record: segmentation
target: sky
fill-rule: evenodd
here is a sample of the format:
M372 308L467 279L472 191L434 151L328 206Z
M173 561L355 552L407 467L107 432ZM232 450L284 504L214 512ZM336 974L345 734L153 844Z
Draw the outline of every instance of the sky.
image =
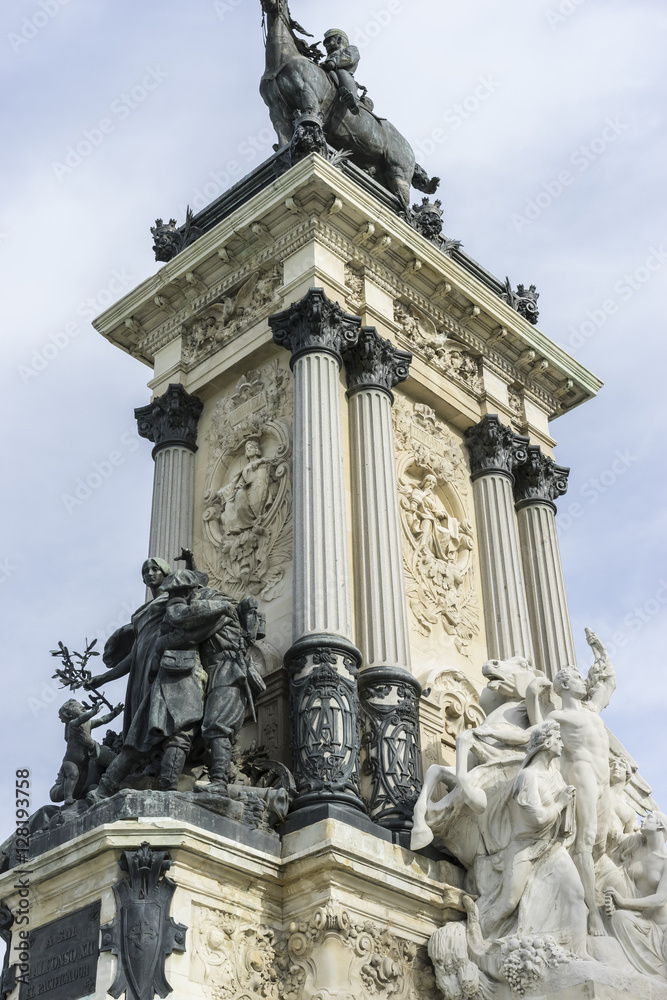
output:
M147 553L153 469L149 443L138 439L132 410L149 402L149 369L110 345L91 327L90 320L156 270L149 229L157 216L183 218L187 203L200 208L268 156L274 139L258 87L264 64L259 0L3 0L0 10L3 176L0 204L0 271L4 450L0 542L0 597L2 602L0 823L8 835L13 825L15 769L31 768L33 808L45 803L65 746L56 708L66 697L50 678L56 663L48 654L60 640L80 650L86 638L104 640L144 599L139 567ZM464 4L444 0L292 0L292 15L318 38L332 25L346 30L363 54L357 78L368 87L379 114L390 118L411 141L428 173L440 175L446 232L498 277L539 287L540 329L606 382L600 396L552 423L559 463L572 467L569 495L560 501L559 526L571 614L582 670L592 662L583 634L589 625L609 644L620 683L604 719L638 761L659 802L667 806L662 740L667 697L664 649L667 634L665 328L667 241L664 194L667 13L663 0L471 0Z

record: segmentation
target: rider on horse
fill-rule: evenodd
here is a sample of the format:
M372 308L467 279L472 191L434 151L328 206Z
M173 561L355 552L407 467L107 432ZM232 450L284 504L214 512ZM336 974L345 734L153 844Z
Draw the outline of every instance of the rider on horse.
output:
M350 44L348 36L342 31L338 29L329 29L324 36L324 43L327 53L326 59L322 64L323 68L328 71L337 86L341 100L352 114L359 115L360 111L357 84L353 77L361 58L359 50L356 46Z

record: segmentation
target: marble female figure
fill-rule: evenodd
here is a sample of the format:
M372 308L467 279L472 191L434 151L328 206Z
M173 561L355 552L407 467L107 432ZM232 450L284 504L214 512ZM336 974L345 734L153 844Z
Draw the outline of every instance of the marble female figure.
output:
M625 895L613 888L606 890L606 909L614 935L619 942L628 961L641 973L664 980L667 976L667 849L665 843L667 839L667 815L656 811L648 814L639 833L628 837L621 849L622 870L626 888Z

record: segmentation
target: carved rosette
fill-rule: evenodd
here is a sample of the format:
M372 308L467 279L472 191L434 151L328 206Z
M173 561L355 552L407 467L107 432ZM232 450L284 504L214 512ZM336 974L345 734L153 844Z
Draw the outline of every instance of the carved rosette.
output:
M421 789L421 772L419 754L419 723L418 704L421 693L421 684L410 674L398 668L380 668L364 669L359 676L359 694L362 708L364 759L362 771L362 791L372 819L385 828L400 831L411 830L414 808Z
M495 473L512 477L516 470L527 461L529 438L516 434L511 428L502 424L497 415L486 415L478 424L466 430L465 441L470 458L471 474L473 481L483 475Z
M162 449L172 446L183 446L194 452L197 448L198 423L203 409L203 403L198 397L190 394L179 384L171 384L163 395L154 399L152 403L144 407L135 409L139 435L154 443L153 457Z
M185 952L187 928L168 915L177 884L164 875L172 863L168 853L153 850L145 841L137 851L126 851L120 856L119 867L130 875L113 886L117 915L113 922L102 927L101 952L109 951L118 958L116 977L109 991L115 998L125 992L126 1000L153 1000L155 993L165 998L173 991L165 976L165 957L175 951Z
M307 636L292 647L286 657L290 681L290 713L292 721L292 743L293 769L298 792L293 808L298 809L313 804L335 802L364 811L360 796L359 760L360 740L357 682L360 654L352 644L338 636Z
M332 302L321 288L311 288L303 299L291 305L287 310L269 317L269 323L273 333L274 342L292 353L291 366L304 354L316 352L332 354L341 366L343 353L357 343L362 319L345 312L338 303Z
M284 578L292 558L292 443L289 421L293 399L290 372L275 361L260 370L250 370L237 383L233 392L218 404L214 412L209 436L210 458L203 514L205 564L214 584L237 599L252 594L270 602L282 592Z
M543 455L539 446L530 445L527 450L527 461L516 470L514 492L516 504L518 510L527 505L537 503L547 503L554 506L556 500L567 493L570 469L558 465L549 457Z
M397 348L388 340L382 338L374 327L362 327L357 344L345 353L345 364L348 392L348 396L365 389L377 388L386 392L393 401L392 388L409 378L412 354Z
M447 635L452 636L457 650L467 657L472 639L479 633L479 610L474 583L474 537L467 496L469 490L462 451L432 409L423 404L412 404L398 395L394 409L394 417L404 561L408 603L421 633L427 637L442 627Z

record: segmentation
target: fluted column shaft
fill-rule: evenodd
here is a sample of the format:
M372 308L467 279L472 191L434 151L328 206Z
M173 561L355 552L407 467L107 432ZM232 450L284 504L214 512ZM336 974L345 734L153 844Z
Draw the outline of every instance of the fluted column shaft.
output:
M201 399L189 394L180 384L172 384L162 396L155 398L150 405L135 410L139 434L156 444L153 451L155 466L149 550L149 557L163 559L173 566L183 547L191 549L193 544L194 520L194 469L198 423L203 407Z
M194 499L194 477L195 453L186 447L172 446L161 449L155 457L154 481L150 533L149 556L164 559L172 568L183 547L192 549L193 543Z
M387 392L377 387L362 387L350 396L350 422L353 525L357 638L362 653L364 668L387 666L410 669L408 622L398 504L398 489L390 397Z
M335 806L364 811L360 795L360 741L357 678L362 655L352 642L351 584L347 539L339 374L344 350L357 342L361 321L329 300L322 289L311 289L301 301L269 319L275 342L291 351L294 376L294 457L293 644L285 658L290 680L291 743L298 794L291 811L295 812Z
M294 593L293 638L295 642L307 635L323 633L352 638L351 590L347 535L339 377L339 365L333 354L313 352L298 358L294 363Z
M555 500L566 493L569 470L558 466L535 445L528 449L528 461L517 473L514 492L515 496L520 544L527 590L528 607L537 665L552 679L562 666L577 665L557 533Z
M470 455L478 530L483 597L489 658L507 659L517 655L532 659L533 647L513 496L514 470L526 461L528 440L502 425L496 415L487 415L481 422L466 432L466 442Z
M408 378L411 354L399 350L378 335L374 327L364 327L356 346L345 353L350 415L350 438L357 636L364 662L359 678L363 733L362 792L372 819L389 830L411 830L414 806L421 790L417 706L422 687L410 672L410 656L392 416L393 387Z

